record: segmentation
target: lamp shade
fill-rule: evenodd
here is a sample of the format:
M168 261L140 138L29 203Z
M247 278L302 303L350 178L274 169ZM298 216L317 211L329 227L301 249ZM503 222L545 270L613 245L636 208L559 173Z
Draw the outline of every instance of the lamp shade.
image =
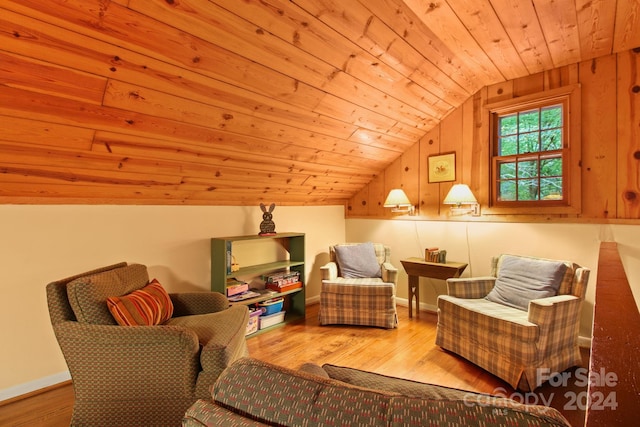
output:
M392 189L389 193L384 203L384 207L398 207L413 206L407 196L402 189Z
M475 204L478 202L470 189L466 184L455 184L450 190L444 200L442 204L453 204L457 205L466 204Z

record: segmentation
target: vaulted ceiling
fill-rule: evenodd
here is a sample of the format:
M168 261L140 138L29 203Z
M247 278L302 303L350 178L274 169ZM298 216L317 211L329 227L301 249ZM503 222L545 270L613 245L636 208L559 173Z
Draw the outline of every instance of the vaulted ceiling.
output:
M343 204L481 87L640 46L640 0L95 0L3 0L0 4L0 203L82 203L252 205L262 201L288 205Z

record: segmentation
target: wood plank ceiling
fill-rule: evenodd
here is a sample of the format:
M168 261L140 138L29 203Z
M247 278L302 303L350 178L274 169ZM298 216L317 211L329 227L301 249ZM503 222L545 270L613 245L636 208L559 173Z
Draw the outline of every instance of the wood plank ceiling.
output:
M0 203L78 203L252 205L262 201L286 205L343 204L435 126L441 119L484 86L640 46L640 0L119 0L2 0L0 8Z

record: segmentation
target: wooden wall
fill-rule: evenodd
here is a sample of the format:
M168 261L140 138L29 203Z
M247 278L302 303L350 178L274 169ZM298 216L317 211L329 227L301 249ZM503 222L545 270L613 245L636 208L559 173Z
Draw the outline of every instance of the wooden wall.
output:
M486 87L476 93L450 114L438 125L349 201L347 208L347 217L391 218L393 214L382 206L389 189L401 187L415 204L419 205L419 219L458 219L471 220L470 216L450 217L448 208L441 203L453 183L428 183L427 170L428 155L450 152L456 152L456 182L468 184L484 208L488 206L489 190L489 114L485 106L492 103L557 88L578 84L581 88L580 119L581 129L581 214L533 215L497 215L484 212L477 220L504 221L538 221L605 222L621 220L632 223L640 217L640 47L615 55L611 55Z

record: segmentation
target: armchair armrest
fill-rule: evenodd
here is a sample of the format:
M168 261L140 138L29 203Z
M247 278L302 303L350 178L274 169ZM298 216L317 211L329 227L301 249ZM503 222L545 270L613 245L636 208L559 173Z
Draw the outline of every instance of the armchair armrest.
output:
M190 292L186 293L174 293L169 294L174 306L174 317L189 315L204 314L226 310L229 306L229 301L224 295L218 292Z
M337 264L334 262L330 262L320 267L321 275L321 280L332 280L337 278L338 276Z
M398 269L395 266L388 262L386 262L381 265L382 278L384 282L387 282L397 284Z
M528 307L528 321L541 326L546 326L553 325L555 330L561 322L566 323L568 322L576 324L579 322L578 309L580 311L581 299L572 295L557 295L555 296L531 300Z
M184 390L194 384L199 366L200 346L196 334L192 331L179 327L161 325L128 327L129 326L83 324L73 321L65 321L53 326L73 379L76 398L85 400L95 399L102 393L108 394L110 399L121 399L126 402L132 396L149 395L149 389L161 385L157 393L169 393L176 396L184 396ZM153 382L135 380L149 377L151 371L154 371ZM181 380L176 380L179 371Z
M447 292L449 296L453 296L458 298L471 299L478 299L486 297L494 286L496 278L491 276L483 276L485 277L465 278L450 278L446 280L447 288Z
M538 348L543 357L550 357L555 354L561 354L563 348L577 347L578 330L580 319L581 299L572 295L559 295L551 297L543 298L529 301L528 310L528 321L537 325L540 331L540 339L538 343ZM580 361L580 355L576 354L575 358Z

